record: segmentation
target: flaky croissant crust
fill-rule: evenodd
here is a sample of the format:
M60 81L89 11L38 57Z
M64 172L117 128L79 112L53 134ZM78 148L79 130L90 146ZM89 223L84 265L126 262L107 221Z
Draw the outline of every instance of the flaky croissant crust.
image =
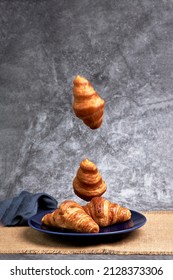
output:
M84 210L79 204L74 201L70 200L65 200L67 201L62 202L56 210L51 213L46 214L42 219L42 223L48 226L65 229L71 230L77 232L95 233L99 232L99 227L91 217Z
M88 126L92 129L96 129L100 127L102 123L102 121L104 110L104 106L105 102L104 101L98 94L91 85L89 81L83 77L78 75L79 76L76 76L73 83L74 83L73 92L74 97L73 108L74 111L76 116L81 119Z
M93 197L100 196L106 191L106 185L102 178L102 177L97 168L95 164L91 161L87 159L84 159L80 164L80 166L75 177L73 181L73 188L76 195L83 199L87 201L91 200Z
M84 206L83 207L87 214L91 216L94 220L100 227L104 227L120 222L124 222L130 219L131 218L131 214L130 210L126 208L119 205L120 204L113 203L106 199L102 197L94 197L96 198L92 198L92 200Z

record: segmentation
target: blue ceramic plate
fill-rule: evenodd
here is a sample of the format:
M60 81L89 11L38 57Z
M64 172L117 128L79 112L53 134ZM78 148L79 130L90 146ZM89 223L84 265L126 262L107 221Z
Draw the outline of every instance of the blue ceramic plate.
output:
M118 223L108 227L100 228L100 231L97 233L82 233L74 232L67 230L57 229L48 227L44 225L42 225L41 220L44 215L51 211L46 211L36 215L30 218L28 221L29 226L34 229L45 233L57 235L66 236L94 236L112 235L126 233L137 229L143 226L146 222L146 217L140 213L139 213L135 211L131 210L132 215L130 220L126 222L122 223Z

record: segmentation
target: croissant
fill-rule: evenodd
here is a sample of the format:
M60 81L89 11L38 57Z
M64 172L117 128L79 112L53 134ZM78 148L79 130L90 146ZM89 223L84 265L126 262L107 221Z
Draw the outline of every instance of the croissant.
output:
M102 121L104 110L104 101L98 94L91 85L89 81L83 77L79 76L76 76L73 83L74 83L73 92L74 96L74 100L73 107L75 114L78 118L82 119L83 122L92 129L96 129L100 127L102 123Z
M84 206L83 207L87 214L91 216L96 223L101 227L105 227L120 222L124 222L130 219L131 217L131 213L129 209L123 207L118 204L114 203L112 203L108 200L102 197L94 197L96 198L92 198L92 200Z
M96 233L99 232L99 227L91 217L84 210L79 204L71 200L67 200L63 202L62 202L56 210L51 213L46 214L42 219L42 223L48 226L58 228L66 229L71 230L77 232Z
M73 181L73 188L76 195L86 201L90 201L93 197L100 196L106 191L106 185L102 178L95 164L89 160L88 159L84 159L80 164L80 166L77 172L76 176Z

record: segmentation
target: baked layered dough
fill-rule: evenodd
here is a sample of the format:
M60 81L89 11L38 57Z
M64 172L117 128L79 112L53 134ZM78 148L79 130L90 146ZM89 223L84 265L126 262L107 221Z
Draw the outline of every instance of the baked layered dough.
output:
M83 207L87 214L91 216L96 223L101 227L104 227L112 225L116 223L119 223L124 222L130 219L131 217L131 211L128 209L119 205L120 204L113 203L103 197L94 197L96 198L92 198L92 200L84 206Z
M58 228L71 230L76 232L91 233L95 233L99 232L99 227L96 222L92 219L92 217L85 212L83 208L79 204L72 200L67 200L63 202L62 202L56 210L43 216L42 221L42 223L48 226Z
M83 77L78 75L79 76L76 76L73 82L74 83L73 92L74 100L73 105L73 109L75 113L75 115L83 121L86 125L92 129L96 129L100 127L101 126L104 112L104 106L105 102L98 94L92 86L88 80Z
M80 164L80 166L75 177L73 181L73 188L76 195L86 201L90 201L93 197L97 197L102 195L106 190L106 184L103 179L96 166L93 162L87 159L84 159Z

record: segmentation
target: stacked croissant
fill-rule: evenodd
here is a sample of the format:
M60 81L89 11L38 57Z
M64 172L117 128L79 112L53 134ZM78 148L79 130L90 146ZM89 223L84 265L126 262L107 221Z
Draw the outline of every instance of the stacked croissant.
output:
M42 219L42 224L52 227L71 230L71 231L89 233L98 233L101 227L106 227L118 223L125 222L131 218L131 214L130 210L115 203L113 203L101 196L105 193L107 187L96 165L88 159L84 159L80 164L73 182L73 189L75 194L80 198L88 202L86 205L82 206L78 203L72 200L67 200L61 203L57 209L51 213L46 214ZM82 119L84 123L92 129L98 128L101 126L104 108L104 100L100 98L91 85L84 77L77 76L74 81L74 104L73 106L76 116Z

